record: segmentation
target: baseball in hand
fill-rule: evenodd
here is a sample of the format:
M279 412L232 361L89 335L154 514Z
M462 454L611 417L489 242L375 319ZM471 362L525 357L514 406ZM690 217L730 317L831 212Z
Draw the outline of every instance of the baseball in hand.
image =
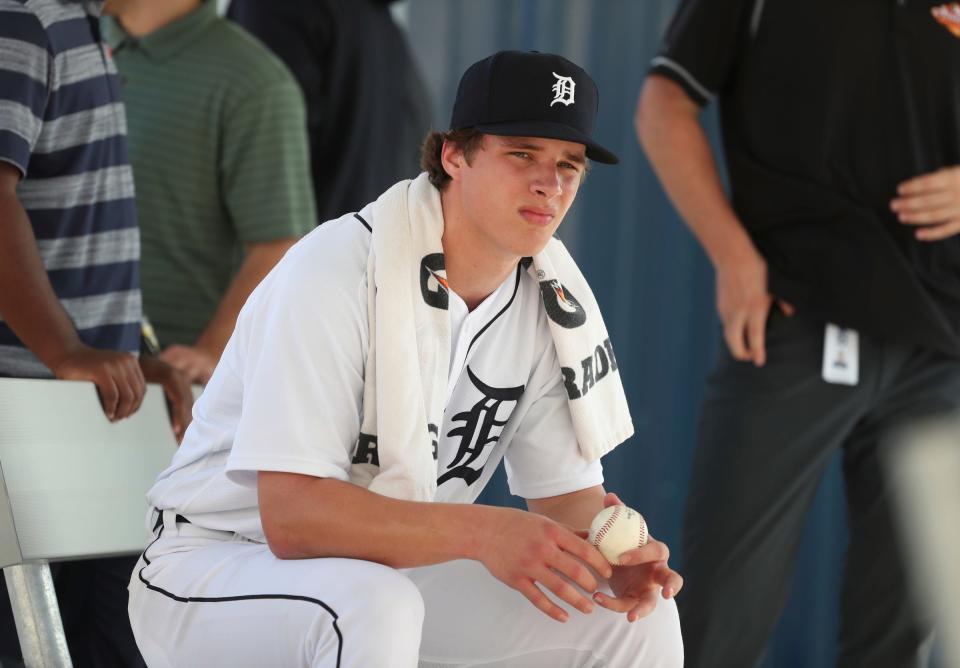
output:
M588 539L591 544L598 548L602 555L613 565L619 565L619 556L625 552L645 545L648 539L647 527L644 518L636 511L624 505L614 505L603 509L596 515L591 524Z

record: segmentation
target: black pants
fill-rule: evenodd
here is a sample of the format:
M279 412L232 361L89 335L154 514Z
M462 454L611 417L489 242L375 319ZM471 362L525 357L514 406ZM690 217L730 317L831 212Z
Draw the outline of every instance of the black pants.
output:
M75 668L131 668L145 665L134 640L127 612L127 585L138 556L76 561L53 564L51 568L69 651ZM21 657L20 649L4 577L0 577L0 659Z
M685 586L678 599L688 667L749 668L759 662L787 598L805 518L831 455L842 448L850 535L842 585L839 666L907 668L919 665L918 649L931 632L931 624L912 608L902 557L904 545L898 544L880 461L880 445L892 431L918 418L956 410L960 402L960 360L906 345L885 343L860 335L860 382L854 387L827 384L821 377L824 325L772 312L767 331L767 364L762 369L733 359L724 345L710 379L701 418L684 524Z

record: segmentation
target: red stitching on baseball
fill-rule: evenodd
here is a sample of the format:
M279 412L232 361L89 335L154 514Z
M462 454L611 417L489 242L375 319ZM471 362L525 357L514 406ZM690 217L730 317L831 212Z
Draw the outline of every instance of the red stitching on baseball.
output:
M613 524L619 516L622 506L618 505L614 507L613 512L600 528L595 535L593 544L595 547L599 545L606 533L611 529Z

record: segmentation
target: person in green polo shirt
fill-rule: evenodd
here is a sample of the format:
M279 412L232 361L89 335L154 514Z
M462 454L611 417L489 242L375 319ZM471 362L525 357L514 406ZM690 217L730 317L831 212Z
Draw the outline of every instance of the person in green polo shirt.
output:
M154 327L163 351L161 357L201 384L208 379L234 327L237 315L248 295L296 239L315 226L316 218L311 184L304 103L298 84L283 64L258 41L233 24L217 16L214 0L107 0L102 28L121 75L142 240L141 272L144 309Z

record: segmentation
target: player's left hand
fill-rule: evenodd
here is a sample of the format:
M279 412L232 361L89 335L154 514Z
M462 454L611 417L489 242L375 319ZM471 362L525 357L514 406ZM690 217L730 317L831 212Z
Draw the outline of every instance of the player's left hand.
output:
M628 621L633 622L651 613L656 608L658 595L668 599L676 595L683 586L683 577L668 567L669 550L665 544L650 537L644 546L624 553L619 558L622 565L613 567L613 574L609 581L615 598L598 591L593 597L596 603L613 611L626 613ZM623 504L615 494L608 493L604 499L604 506Z
M912 178L898 185L898 197L892 200L890 206L897 215L900 222L906 225L917 226L915 237L922 241L936 241L950 237L960 232L960 166L943 168L931 173Z
M161 354L160 359L175 367L185 374L190 382L204 384L208 382L218 361L216 357L203 349L195 346L173 345L166 348Z

